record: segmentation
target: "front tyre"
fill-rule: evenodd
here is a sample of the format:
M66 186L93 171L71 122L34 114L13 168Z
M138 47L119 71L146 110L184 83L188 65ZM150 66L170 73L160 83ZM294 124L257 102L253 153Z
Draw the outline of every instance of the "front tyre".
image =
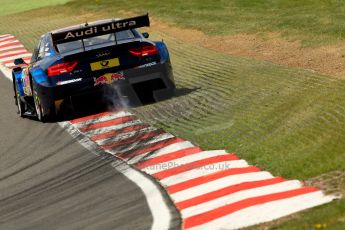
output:
M20 117L24 117L25 107L24 103L20 100L20 95L17 82L15 80L14 84L15 96L17 108L17 115L18 113Z

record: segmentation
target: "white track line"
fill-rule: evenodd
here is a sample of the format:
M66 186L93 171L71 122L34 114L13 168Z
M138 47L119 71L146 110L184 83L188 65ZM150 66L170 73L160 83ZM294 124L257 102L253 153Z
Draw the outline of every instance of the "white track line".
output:
M151 180L147 178L141 173L133 169L129 170L130 167L128 166L126 173L124 175L134 183L141 189L144 194L153 217L153 223L150 230L168 230L170 226L171 218L171 214L169 209L156 183L152 182Z
M153 217L153 223L151 227L151 230L169 229L170 224L171 220L171 215L170 210L167 205L160 190L157 185L157 184L152 181L146 177L138 171L131 168L128 164L124 164L119 162L114 162L113 167L115 168L121 173L134 183L141 189L144 194L148 204L150 210ZM86 137L81 138L80 131L68 122L59 122L58 124L62 127L73 137L78 140L80 144L90 151L97 155L98 155L97 151L98 147L95 143L91 141Z
M0 70L6 78L7 78L12 81L12 72L7 68L0 63Z
M250 189L238 192L209 201L183 210L181 212L182 216L185 218L197 215L223 206L229 204L248 198L271 194L295 189L302 187L301 183L295 179L291 181L287 181L271 185L260 187Z

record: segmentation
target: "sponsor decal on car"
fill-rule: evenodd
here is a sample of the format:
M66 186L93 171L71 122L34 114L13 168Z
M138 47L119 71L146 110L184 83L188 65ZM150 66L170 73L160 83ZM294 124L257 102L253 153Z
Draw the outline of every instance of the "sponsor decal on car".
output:
M122 71L118 73L108 73L101 76L97 78L94 78L95 84L94 82L94 86L106 84L111 84L116 81L120 80L124 80L125 79Z
M99 23L92 23L90 26L87 22L83 25L81 25L77 28L64 31L57 31L52 33L52 37L53 43L58 44L64 43L66 42L79 40L101 35L113 33L126 30L131 29L142 27L151 25L150 24L148 14L131 18L121 19L114 19L110 21L102 23L98 22Z
M68 32L65 37L64 39L74 38L83 37L86 35L91 35L96 34L100 31L102 32L115 31L119 29L123 29L124 30L131 27L136 26L137 22L134 20L130 20L132 21L117 22L113 22L107 25L104 25L92 27L85 29L86 30Z

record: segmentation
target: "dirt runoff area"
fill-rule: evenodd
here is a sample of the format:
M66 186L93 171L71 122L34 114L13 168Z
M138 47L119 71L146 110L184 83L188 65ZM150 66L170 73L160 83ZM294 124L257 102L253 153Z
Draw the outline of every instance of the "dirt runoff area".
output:
M198 30L184 29L165 23L153 18L152 23L152 28L177 38L183 41L189 42L209 49L228 54L252 58L259 60L271 61L272 63L311 70L322 74L331 75L337 78L345 79L345 45L324 46L315 48L306 48L302 46L300 41L291 42L284 39L279 33L257 34L239 34L227 36L209 36Z

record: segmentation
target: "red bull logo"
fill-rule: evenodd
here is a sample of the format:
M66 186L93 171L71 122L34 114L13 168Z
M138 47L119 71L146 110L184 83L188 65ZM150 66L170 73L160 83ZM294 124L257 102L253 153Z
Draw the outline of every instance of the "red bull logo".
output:
M120 80L124 80L125 79L123 75L123 73L108 73L106 74L101 76L97 78L94 78L95 81L94 86L106 84L111 84L116 81Z

